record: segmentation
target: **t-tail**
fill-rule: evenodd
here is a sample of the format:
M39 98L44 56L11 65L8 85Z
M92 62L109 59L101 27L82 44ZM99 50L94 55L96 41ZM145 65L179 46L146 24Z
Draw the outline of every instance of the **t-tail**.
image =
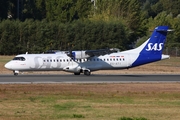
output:
M149 63L169 58L169 55L164 55L162 54L164 47L165 42L166 40L167 32L170 31L168 26L159 26L155 28L150 38L142 44L142 45L137 48L130 50L129 53L136 53L136 54L138 53L137 59L132 63L131 67L133 67L141 65L148 63Z

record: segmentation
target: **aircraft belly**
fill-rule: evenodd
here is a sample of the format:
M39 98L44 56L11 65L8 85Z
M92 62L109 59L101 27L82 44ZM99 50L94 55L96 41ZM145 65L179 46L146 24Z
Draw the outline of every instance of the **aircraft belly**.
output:
M92 70L92 71L102 69L102 64L101 64L97 62L86 62L82 64L81 65L82 68L86 68Z

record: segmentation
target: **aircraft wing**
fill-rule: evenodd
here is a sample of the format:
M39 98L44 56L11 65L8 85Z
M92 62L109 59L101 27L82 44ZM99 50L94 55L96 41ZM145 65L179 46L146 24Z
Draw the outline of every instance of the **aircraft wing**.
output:
M91 57L103 55L114 53L118 52L119 50L115 48L111 48L113 49L106 49L92 50L87 50L86 49L85 54L90 56Z
M90 50L76 51L69 51L67 54L68 56L74 59L81 59L97 56L104 55L114 53L119 52L119 49L115 48L111 48L113 49L104 49L94 50Z

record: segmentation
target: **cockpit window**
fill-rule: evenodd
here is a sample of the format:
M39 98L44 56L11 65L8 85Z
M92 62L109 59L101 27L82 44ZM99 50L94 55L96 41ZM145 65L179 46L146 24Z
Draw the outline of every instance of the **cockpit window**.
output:
M17 57L13 58L13 60L25 61L25 58L23 57Z

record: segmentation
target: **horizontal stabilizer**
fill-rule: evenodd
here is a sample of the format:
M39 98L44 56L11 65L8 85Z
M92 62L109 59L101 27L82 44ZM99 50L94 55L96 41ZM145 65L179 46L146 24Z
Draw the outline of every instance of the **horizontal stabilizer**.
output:
M165 55L163 53L161 58L162 60L165 59L169 59L171 57L169 55Z

